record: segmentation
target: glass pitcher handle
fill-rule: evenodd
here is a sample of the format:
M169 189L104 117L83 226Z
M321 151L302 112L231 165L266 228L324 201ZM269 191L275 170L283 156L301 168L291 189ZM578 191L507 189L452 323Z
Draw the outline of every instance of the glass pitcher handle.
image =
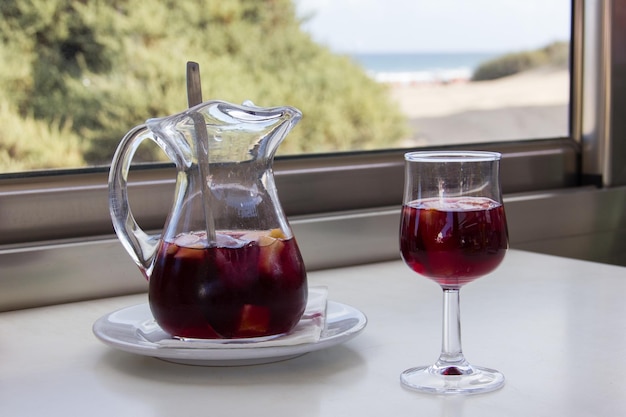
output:
M125 135L118 146L113 158L109 175L109 206L115 232L126 250L148 279L153 265L153 261L158 245L159 236L150 236L139 227L131 211L128 198L127 185L128 175L133 156L141 143L147 139L156 141L145 124L134 127Z

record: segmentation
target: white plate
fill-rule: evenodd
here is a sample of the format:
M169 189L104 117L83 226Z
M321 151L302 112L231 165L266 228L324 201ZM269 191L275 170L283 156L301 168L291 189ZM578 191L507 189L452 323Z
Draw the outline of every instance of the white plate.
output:
M120 350L141 355L156 357L167 361L192 365L213 366L234 366L260 364L280 361L296 357L306 353L327 348L348 341L360 333L366 326L367 320L364 314L353 307L328 300L326 315L326 324L317 342L295 345L240 348L225 347L211 348L194 347L194 343L190 341L188 347L176 348L159 345L146 339L139 330L154 322L148 303L129 307L107 314L96 321L93 326L93 332L103 343Z

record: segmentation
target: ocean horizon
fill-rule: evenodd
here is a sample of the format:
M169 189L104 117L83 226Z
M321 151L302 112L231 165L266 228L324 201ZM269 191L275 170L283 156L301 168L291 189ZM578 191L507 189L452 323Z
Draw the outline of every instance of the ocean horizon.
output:
M361 66L375 81L383 83L426 83L464 81L469 80L478 66L482 63L501 55L497 53L477 52L451 53L447 52L437 53L430 52L426 53L350 53L346 54L357 64Z

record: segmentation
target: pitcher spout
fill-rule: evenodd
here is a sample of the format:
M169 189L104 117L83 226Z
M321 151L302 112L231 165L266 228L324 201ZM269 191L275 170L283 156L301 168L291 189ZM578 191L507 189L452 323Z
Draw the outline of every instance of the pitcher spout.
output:
M267 112L266 116L268 121L267 137L260 143L260 152L269 159L273 158L279 146L289 133L301 119L302 115L301 111L296 108L289 106L281 106L262 110ZM252 102L246 101L243 106L247 105L251 109L262 109L253 105Z
M263 158L272 159L279 145L302 117L301 111L291 106L271 107L260 107L247 100L241 105L216 100L205 102L191 108L180 114L178 118L167 118L169 127L151 125L151 129L159 136L165 135L173 130L177 131L182 134L191 149L193 143L206 136L207 143L206 148L211 163L234 162ZM199 133L199 129L207 130ZM199 125L198 119L203 120Z
M302 114L300 110L290 106L270 107L266 108L257 106L250 100L247 100L240 106L233 105L222 101L217 107L230 117L229 123L233 123L240 126L245 125L257 134L262 133L262 137L259 138L259 149L263 155L272 159L278 147L288 134L302 118Z

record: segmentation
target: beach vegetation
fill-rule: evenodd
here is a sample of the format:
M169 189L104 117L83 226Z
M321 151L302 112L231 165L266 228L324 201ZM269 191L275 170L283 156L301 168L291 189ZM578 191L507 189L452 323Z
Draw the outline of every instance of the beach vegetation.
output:
M569 61L569 42L554 42L546 46L536 50L509 53L489 60L480 64L474 72L472 77L472 81L481 81L492 80L516 74L525 71L542 67L557 68L566 68Z
M185 68L187 60L200 63L204 100L217 99L238 103L249 100L260 106L292 105L303 112L304 118L279 148L279 154L315 153L369 149L392 146L404 137L408 131L407 122L398 105L391 101L385 86L374 81L358 66L346 57L333 54L326 48L317 44L303 31L292 0L226 0L211 2L196 0L177 2L169 0L117 0L106 2L95 0L3 0L0 6L0 90L3 131L0 135L0 171L108 164L119 140L129 129L152 117L160 117L183 111L187 106ZM165 156L155 147L141 145L135 161L165 160Z
M2 129L0 133L0 166L5 172L28 171L43 168L62 168L70 166L82 166L85 162L83 156L83 146L77 134L72 131L69 122L54 121L48 124L29 115L22 116L5 100L0 100L0 125Z

